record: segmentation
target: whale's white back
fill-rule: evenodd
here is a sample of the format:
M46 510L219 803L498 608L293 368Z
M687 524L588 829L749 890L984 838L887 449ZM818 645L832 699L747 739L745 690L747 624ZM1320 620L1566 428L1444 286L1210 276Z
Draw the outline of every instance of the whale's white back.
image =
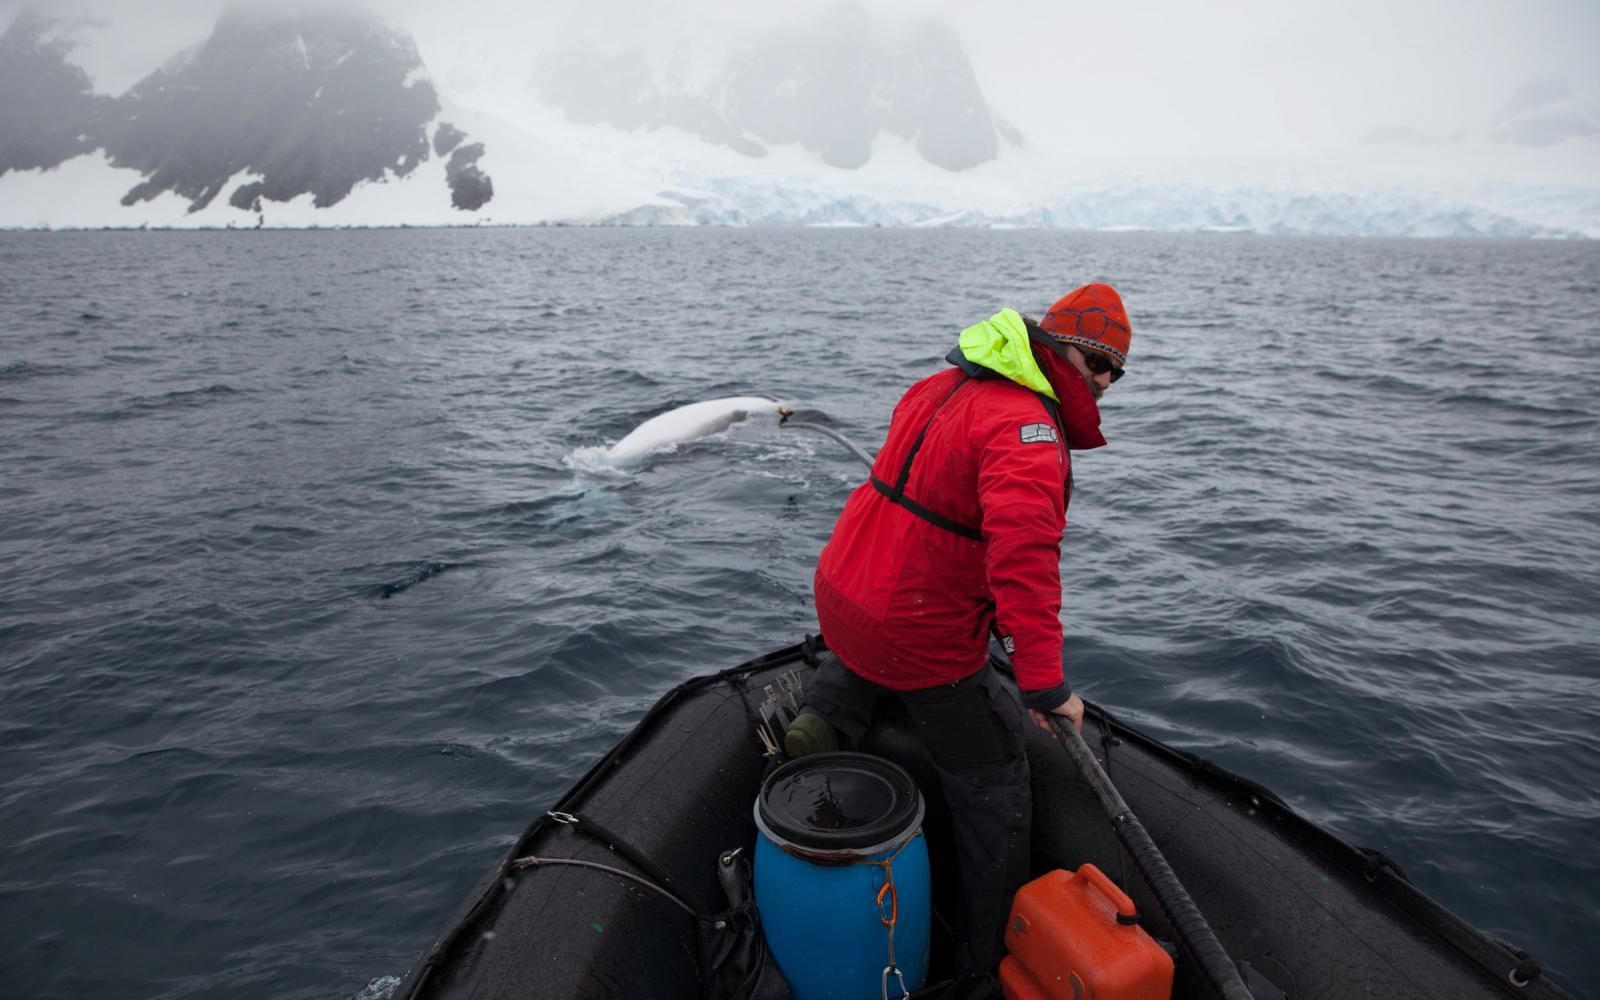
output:
M609 449L609 455L613 462L631 461L650 452L718 432L747 417L750 413L769 412L776 414L780 408L777 402L762 397L744 396L714 399L689 404L651 418L628 434Z

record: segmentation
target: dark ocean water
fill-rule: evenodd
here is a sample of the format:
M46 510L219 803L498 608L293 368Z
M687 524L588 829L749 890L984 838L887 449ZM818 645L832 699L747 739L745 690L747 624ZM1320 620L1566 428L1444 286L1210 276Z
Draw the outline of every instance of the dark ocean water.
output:
M344 998L385 996L517 833L676 682L793 641L815 626L808 583L816 555L860 469L833 441L752 421L621 474L582 471L572 457L673 406L715 396L772 393L875 449L902 388L935 368L961 328L1007 304L1036 313L1072 284L1109 279L1124 291L1137 329L1130 374L1105 397L1106 450L1081 455L1064 557L1071 678L1084 695L1161 738L1262 782L1345 839L1387 851L1430 893L1487 931L1532 951L1571 989L1600 992L1600 270L1600 245L1006 232L505 230L200 234L0 234L0 993L35 998Z

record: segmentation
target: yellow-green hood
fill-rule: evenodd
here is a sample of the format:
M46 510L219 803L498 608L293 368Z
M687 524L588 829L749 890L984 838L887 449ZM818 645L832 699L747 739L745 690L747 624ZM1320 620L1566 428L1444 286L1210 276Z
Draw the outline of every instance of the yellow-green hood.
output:
M1058 402L1057 394L1034 358L1026 327L1018 311L1007 308L989 318L962 331L957 348L969 362L990 370L1016 383Z

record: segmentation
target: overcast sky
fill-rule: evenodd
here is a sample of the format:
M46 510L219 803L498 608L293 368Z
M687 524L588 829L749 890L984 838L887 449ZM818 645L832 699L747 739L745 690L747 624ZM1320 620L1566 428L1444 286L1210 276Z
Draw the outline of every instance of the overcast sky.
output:
M1583 106L1600 109L1600 0L1341 0L1337 2L1117 0L1113 3L1064 0L995 0L981 5L940 0L861 0L857 5L886 26L931 12L957 28L990 104L1040 146L1143 155L1291 153L1354 148L1374 129L1411 129L1431 136L1481 132L1519 86L1534 78L1561 78ZM771 0L667 2L644 0L591 0L582 4L499 0L374 0L369 4L413 31L442 88L522 84L539 54L566 50L576 43L649 48L659 60L675 56L690 67L710 64L740 42L826 8ZM142 0L110 4L119 57L128 73L202 37L221 0ZM45 0L44 10L93 8L99 0ZM0 0L0 21L8 24L23 4Z

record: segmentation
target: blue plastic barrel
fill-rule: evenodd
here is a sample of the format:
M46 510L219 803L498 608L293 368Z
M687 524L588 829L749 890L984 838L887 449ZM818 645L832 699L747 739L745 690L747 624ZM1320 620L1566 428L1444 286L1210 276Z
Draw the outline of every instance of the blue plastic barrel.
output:
M755 894L769 949L797 1000L876 1000L882 996L882 977L889 960L890 931L883 919L892 918L895 963L908 990L920 988L926 978L931 920L931 893L927 854L921 830L924 809L923 798L908 774L892 762L866 754L838 752L809 755L781 766L765 780L754 810L759 831L754 860ZM899 979L890 976L891 996L899 996Z

